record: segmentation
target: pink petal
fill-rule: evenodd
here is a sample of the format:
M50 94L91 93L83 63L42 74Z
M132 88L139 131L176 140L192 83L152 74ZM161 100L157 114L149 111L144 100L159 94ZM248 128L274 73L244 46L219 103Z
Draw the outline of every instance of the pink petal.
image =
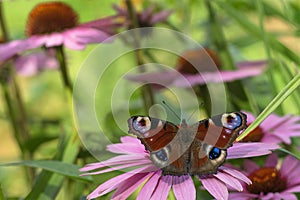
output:
M227 159L242 158L250 157L254 157L263 155L270 154L272 149L273 150L280 148L277 144L273 144L256 142L252 142L250 143L234 143L232 147L227 150L228 156L227 154Z
M155 190L161 176L161 172L160 170L156 172L155 172L152 177L148 180L140 191L137 197L137 200L151 199L150 198Z
M168 71L166 72L153 72L140 74L130 75L126 75L125 78L131 81L145 83L154 83L166 86L170 84L176 79L179 77L183 78L183 76L179 73L175 71Z
M204 187L212 196L218 200L227 200L228 198L228 191L226 185L222 182L215 178L200 178L201 181Z
M163 175L159 181L158 185L153 194L151 198L153 200L163 200L167 199L167 197L169 193L172 183L172 176L168 175L164 176Z
M8 59L17 54L27 50L36 48L41 46L45 43L45 39L47 39L43 36L32 36L32 37L22 40L16 40L8 43L2 44L0 46L0 62L2 62Z
M107 145L106 150L112 152L112 153L127 154L146 154L145 151L145 147L140 145L141 144L136 144L132 143L128 144L118 143L120 144L115 144Z
M118 166L114 166L106 169L94 172L90 172L85 174L80 175L82 176L89 175L94 175L106 173L108 172L115 171L127 168L139 166L154 166L150 160L142 160L144 161L135 162L137 163L123 164Z
M275 193L274 195L274 199L283 200L298 200L297 196L295 194L289 193Z
M269 143L278 144L282 142L282 140L278 137L272 134L264 134L264 135L260 142L267 143Z
M270 154L267 158L265 162L265 165L263 166L267 167L271 167L275 168L276 167L278 162L278 158L277 154L273 153L274 154Z
M231 176L236 178L246 183L247 184L251 184L251 180L246 176L243 173L231 168L229 168L225 166L221 166L219 169L226 173L231 175Z
M53 47L62 45L64 40L63 35L60 33L54 33L46 36L47 38L45 42L45 46L48 47Z
M231 186L234 189L238 191L243 191L243 188L240 182L235 178L225 173L222 173L220 170L218 173L213 175L214 176L221 180L224 183Z
M227 199L234 200L246 200L259 198L259 195L255 194L246 193L242 192L238 193L236 192L231 193L229 194L229 198Z
M177 200L191 200L196 199L196 192L193 180L192 179L189 175L185 175L187 176L174 176L173 179L173 191Z
M87 199L91 199L96 198L110 192L111 191L115 189L119 186L119 184L133 176L138 173L144 173L148 172L153 171L153 167L145 166L147 167L142 167L120 175L108 180L96 188L92 193L87 196Z
M187 80L188 80L191 85L196 85L209 83L213 82L217 83L222 82L227 82L231 81L259 75L265 70L266 66L264 65L260 65L258 66L244 67L240 69L232 71L227 71L207 72L202 72L201 74L191 75L186 75ZM173 83L177 86L183 87L185 83L181 80L177 80Z
M144 147L141 142L140 140L135 137L129 136L124 136L120 138L120 141L123 143L131 143L138 144L142 147Z
M252 173L254 171L258 170L260 167L254 162L250 160L245 160L243 166L248 174Z
M295 185L297 186L293 186L283 191L286 193L291 193L298 192L299 194L300 190L300 185Z
M146 158L145 155L142 155L137 154L133 155L122 155L114 157L105 161L94 163L89 164L85 166L80 169L81 172L85 171L89 171L104 167L116 165L126 164L133 163L138 163L142 160L149 160L149 158Z
M154 172L152 172L150 173L136 174L133 176L129 178L118 186L118 188L111 198L112 200L121 199L127 199L127 197L131 195L137 188L139 186L150 176L154 174Z
M100 30L95 29L93 28L83 27L80 27L70 30L66 33L68 37L69 37L74 41L77 43L86 44L95 43L99 43L109 38L111 36L106 33Z
M155 24L159 22L165 21L172 13L172 11L170 10L165 10L167 11L162 11L155 14L151 17L150 24Z
M295 170L299 169L299 161L295 158L292 156L287 156L284 160L281 166L281 167L280 171L282 175L288 179L291 178L290 175L291 172Z

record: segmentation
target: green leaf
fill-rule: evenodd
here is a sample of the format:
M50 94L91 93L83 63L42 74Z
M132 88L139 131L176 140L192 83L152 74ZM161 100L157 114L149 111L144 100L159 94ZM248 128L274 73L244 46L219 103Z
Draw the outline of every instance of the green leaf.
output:
M24 166L40 168L53 172L75 179L79 180L88 181L92 181L91 177L87 176L80 176L79 167L76 165L68 163L66 163L54 160L40 160L36 161L26 161L16 162L10 163L0 164L0 167L7 166Z
M276 109L292 92L300 86L300 74L298 74L280 91L277 95L266 107L253 122L249 126L237 139L237 141L239 141L243 139L245 137L252 131Z
M284 45L280 42L272 35L268 33L264 32L262 32L260 28L252 23L252 22L248 20L248 17L225 2L221 1L212 1L214 2L225 12L232 18L246 31L250 34L250 35L265 41L273 50L278 52L284 56L295 62L296 64L300 64L300 60L298 55Z

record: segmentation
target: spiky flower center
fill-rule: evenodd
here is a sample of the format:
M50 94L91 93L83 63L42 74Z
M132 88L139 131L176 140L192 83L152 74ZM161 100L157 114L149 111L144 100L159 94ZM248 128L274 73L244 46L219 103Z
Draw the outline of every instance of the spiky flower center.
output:
M257 142L261 141L261 140L264 135L263 129L259 126L257 126L254 130L249 133L246 137L241 140L243 142Z
M55 32L61 32L65 30L76 26L78 22L78 16L76 12L68 5L64 3L60 2L48 2L46 3L41 3L34 7L30 13L27 21L26 32L27 36L36 35L47 34Z
M206 48L204 49L197 49L185 51L179 58L177 62L177 71L178 71L184 74L196 74L200 72L213 71L215 71L220 68L221 64L219 59L217 55L213 50ZM216 67L211 67L214 63Z
M259 169L250 174L248 177L252 182L252 184L247 186L246 188L250 193L257 194L263 193L266 194L272 192L272 193L279 192L280 192L286 189L287 185L286 179L282 177L279 171L274 168L270 167L265 167L260 169Z

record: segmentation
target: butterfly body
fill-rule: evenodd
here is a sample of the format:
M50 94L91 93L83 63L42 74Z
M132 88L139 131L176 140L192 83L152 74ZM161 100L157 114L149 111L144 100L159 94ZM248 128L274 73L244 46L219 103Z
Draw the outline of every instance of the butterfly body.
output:
M234 113L227 113L214 116L211 118L200 121L190 126L188 126L184 119L179 127L170 122L151 117L141 116L133 116L128 120L129 132L137 136L145 146L145 147L150 153L150 158L155 165L159 168L161 168L164 175L177 175L177 176L189 174L190 175L203 175L216 173L219 166L225 161L227 154L226 149L231 146L240 131L246 127L246 115L240 112L236 112Z

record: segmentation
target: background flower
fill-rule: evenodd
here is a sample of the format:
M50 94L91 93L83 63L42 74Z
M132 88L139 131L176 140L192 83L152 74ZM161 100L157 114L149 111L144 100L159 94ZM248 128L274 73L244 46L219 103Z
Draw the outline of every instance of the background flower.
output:
M43 46L48 47L52 47L64 45L65 47L76 50L81 50L85 48L87 44L102 42L110 37L114 33L114 29L121 26L116 20L118 16L112 16L81 24L78 24L78 15L70 6L62 2L46 2L39 4L33 8L29 15L26 28L26 33L28 38L21 40L16 40L6 43L0 45L0 62L5 60L17 54L27 50L37 48Z
M299 175L300 167L300 161L290 155L285 158L281 164L279 170L277 167L278 163L278 159L277 154L273 153L267 159L263 167L259 167L256 163L250 160L246 160L244 163L245 172L250 180L252 181L252 185L244 185L244 191L239 193L233 192L229 194L229 199L238 200L236 199L243 200L257 199L270 200L281 199L298 200L294 192L300 192L300 179Z
M207 83L213 83L228 82L245 78L255 76L261 75L266 68L267 61L252 61L240 62L236 64L237 68L236 70L221 70L222 65L216 53L210 49L206 48L203 49L187 50L178 58L177 63L175 67L176 71L172 70L168 71L142 73L142 74L127 75L126 78L132 81L147 83L155 81L159 81L163 85L170 85L180 87L188 87L198 85L203 85Z
M255 129L241 141L245 141L244 142L250 141L254 142L259 141L269 143L275 143L279 144L280 143L291 144L291 137L295 137L300 136L300 116L284 115L286 116L279 116L275 114L271 114ZM242 111L247 114L247 121L248 125L252 123L255 119L255 118L251 113Z
M131 194L146 180L147 181L141 190L137 198L140 199L148 199L151 197L155 199L166 199L171 188L171 186L177 199L195 199L196 197L195 187L192 178L189 176L174 176L168 175L164 176L160 175L162 171L155 166L150 159L149 153L137 138L127 136L121 138L121 143L113 144L107 146L107 150L113 153L123 154L104 161L87 165L81 169L82 172L98 170L101 169L100 171L90 172L82 175L90 175L101 174L107 172L124 169L132 167L137 167L136 169L117 176L107 181L96 188L87 198L92 199L103 195L115 190L112 198L126 199ZM227 187L233 188L239 191L243 189L240 182L250 184L250 181L241 173L235 169L222 166L219 169L217 174L198 177L205 189L209 191L216 199L227 199L228 195L228 191ZM255 143L239 143L228 149L228 159L257 156L270 153L270 150L278 148L278 145ZM188 196L182 195L182 193L188 189L189 192Z

